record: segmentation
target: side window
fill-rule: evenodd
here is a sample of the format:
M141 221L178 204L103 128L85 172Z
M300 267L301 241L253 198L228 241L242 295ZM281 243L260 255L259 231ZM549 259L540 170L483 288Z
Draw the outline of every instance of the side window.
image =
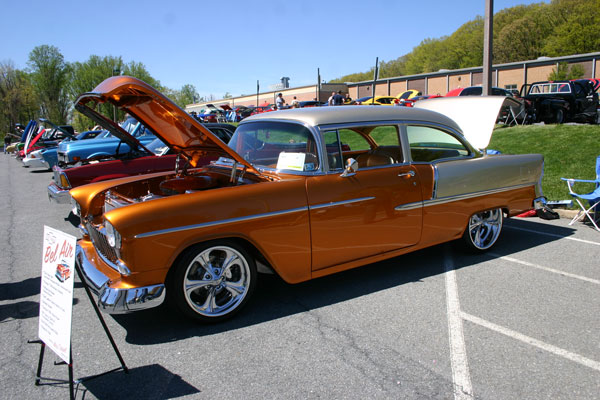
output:
M367 140L361 135L357 132L353 130L344 128L339 130L340 139L342 143L346 145L348 150L351 151L369 150L371 147Z
M470 154L469 149L455 137L449 133L436 128L423 126L407 126L407 132L411 153L412 160L418 162L428 162L440 159L459 157L465 157Z
M357 155L356 159L359 169L364 168L378 167L395 164L403 162L402 152L399 140L398 125L386 125L384 126L370 126L361 128L357 128L362 134L367 136L370 143L370 147L369 151Z
M340 155L341 145L339 139L337 129L332 131L327 131L323 133L323 136L326 148L326 152L329 169L330 171L343 169L343 157L341 153Z

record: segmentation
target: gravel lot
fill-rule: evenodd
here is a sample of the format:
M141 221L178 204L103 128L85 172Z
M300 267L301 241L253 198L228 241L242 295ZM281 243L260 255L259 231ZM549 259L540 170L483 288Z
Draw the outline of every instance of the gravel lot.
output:
M77 398L297 399L599 399L600 394L600 233L581 223L569 227L567 219L549 221L533 218L508 220L499 243L487 255L467 255L447 244L299 285L287 285L275 276L262 276L255 298L237 318L223 324L204 326L187 321L164 308L105 318L131 373L117 372L78 384ZM43 225L47 225L77 236L76 221L69 217L70 206L50 204L45 189L51 178L51 172L25 169L13 156L1 155L0 160L0 202L2 206L0 225L0 334L3 339L0 368L1 399L63 399L69 397L66 385L34 386L39 347L26 341L37 339ZM120 366L79 282L75 284L72 337L75 377L80 378ZM53 365L59 358L47 350L43 376L67 379L67 367Z

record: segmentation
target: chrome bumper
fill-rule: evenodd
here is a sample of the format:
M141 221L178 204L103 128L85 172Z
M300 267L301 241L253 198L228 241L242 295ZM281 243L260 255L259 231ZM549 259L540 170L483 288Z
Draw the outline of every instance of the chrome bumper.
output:
M80 268L83 276L81 278L94 294L98 295L98 307L104 312L111 314L121 314L154 307L159 306L164 301L165 295L165 286L161 284L143 287L126 289L117 289L109 287L110 281L103 273L96 269L94 265L88 260L84 250L77 244L76 251L75 261Z
M66 190L59 187L53 182L49 184L47 189L48 193L49 200L61 204L66 204L70 203L70 197L69 190Z

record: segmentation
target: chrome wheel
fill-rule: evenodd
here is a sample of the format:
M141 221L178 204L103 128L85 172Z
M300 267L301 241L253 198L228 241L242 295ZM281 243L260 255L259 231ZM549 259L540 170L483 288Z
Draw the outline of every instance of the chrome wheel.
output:
M501 209L494 209L474 214L469 220L468 227L463 237L465 240L468 247L477 250L486 250L492 247L499 237L502 228L503 218L503 214Z
M222 244L200 245L190 249L180 262L175 273L174 285L172 287L176 303L184 313L194 318L207 321L214 321L228 318L245 304L255 286L256 274L256 268L253 260L243 248L233 243L226 242Z

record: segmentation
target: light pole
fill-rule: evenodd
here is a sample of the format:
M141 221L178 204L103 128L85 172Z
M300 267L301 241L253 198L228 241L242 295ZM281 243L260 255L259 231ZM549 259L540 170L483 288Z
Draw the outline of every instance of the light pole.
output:
M115 66L113 67L112 76L120 76L121 72L119 66ZM113 121L117 122L117 109L115 105L113 105L113 110L114 112L113 117Z

